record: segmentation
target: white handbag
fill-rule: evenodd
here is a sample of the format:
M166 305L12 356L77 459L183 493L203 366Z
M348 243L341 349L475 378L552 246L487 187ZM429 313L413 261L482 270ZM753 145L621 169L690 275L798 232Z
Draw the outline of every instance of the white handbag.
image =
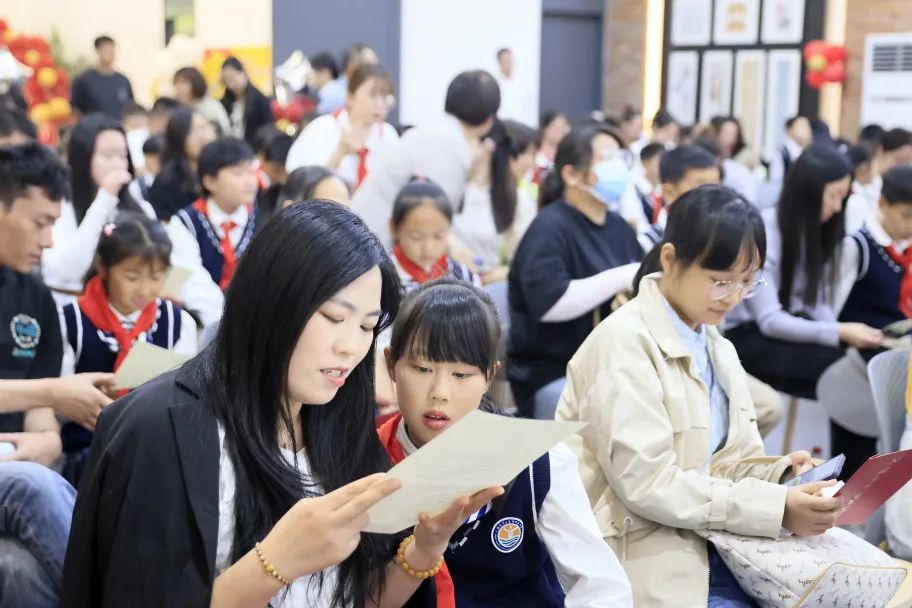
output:
M884 552L851 533L839 528L833 528L822 535L811 537L792 537L772 539L741 536L725 532L708 532L703 534L714 546L745 592L764 608L884 608L904 581L906 570Z

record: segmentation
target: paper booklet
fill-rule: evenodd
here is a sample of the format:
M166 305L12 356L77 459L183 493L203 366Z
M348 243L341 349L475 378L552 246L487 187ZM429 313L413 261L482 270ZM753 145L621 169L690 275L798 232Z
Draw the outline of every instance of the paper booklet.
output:
M161 298L174 299L180 300L180 293L183 287L192 274L192 271L186 268L178 266L173 266L169 269L161 294Z
M392 534L417 524L419 513L425 512L433 516L448 508L457 498L471 495L488 487L505 485L543 454L569 436L579 431L586 424L579 422L558 422L505 417L475 410L390 470L388 475L401 481L402 487L369 510L368 532Z
M171 351L144 341L136 341L115 374L115 387L119 389L133 389L166 372L179 367L191 357Z
M872 513L880 507L912 478L912 449L870 457L834 495L843 497L845 508L836 525L859 525L864 523Z

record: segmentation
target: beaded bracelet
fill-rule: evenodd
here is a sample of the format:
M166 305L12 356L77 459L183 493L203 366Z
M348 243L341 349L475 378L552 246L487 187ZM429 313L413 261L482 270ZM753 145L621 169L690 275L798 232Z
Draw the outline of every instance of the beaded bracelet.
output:
M407 537L400 543L395 560L395 563L410 576L418 579L423 580L436 576L440 571L445 561L442 555L438 560L433 568L426 570L415 570L407 561L405 557L405 551L410 544L416 540L414 534Z
M280 575L274 566L266 560L261 550L259 541L255 545L255 552L261 563L265 572L271 576L278 580L286 586L290 585L292 581Z

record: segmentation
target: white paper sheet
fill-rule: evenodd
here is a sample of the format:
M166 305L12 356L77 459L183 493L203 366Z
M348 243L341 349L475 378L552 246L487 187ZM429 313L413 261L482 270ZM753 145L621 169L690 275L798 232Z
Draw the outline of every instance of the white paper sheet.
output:
M172 266L169 270L162 290L161 297L173 299L179 299L182 288L192 274L192 271L186 268L178 266Z
M552 447L583 427L586 423L531 420L494 415L475 410L392 469L388 475L403 482L400 489L374 506L369 512L370 522L365 531L381 533L394 533L417 524L419 513L425 512L434 515L446 509L459 497L468 496L488 487L504 485Z
M171 351L144 341L138 341L133 346L116 373L114 379L116 388L121 389L125 388L130 389L135 388L156 377L181 365L188 360L189 356Z

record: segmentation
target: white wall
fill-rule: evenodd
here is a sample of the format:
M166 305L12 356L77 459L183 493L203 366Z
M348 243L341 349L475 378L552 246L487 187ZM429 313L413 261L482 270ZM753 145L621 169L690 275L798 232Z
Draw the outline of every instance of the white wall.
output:
M529 91L531 124L537 124L540 73L541 21L541 0L462 0L458 2L422 0L402 0L400 87L400 123L415 124L440 115L443 111L446 88L456 74L467 69L485 69L496 75L496 50L509 46L513 51L515 63L514 79Z

